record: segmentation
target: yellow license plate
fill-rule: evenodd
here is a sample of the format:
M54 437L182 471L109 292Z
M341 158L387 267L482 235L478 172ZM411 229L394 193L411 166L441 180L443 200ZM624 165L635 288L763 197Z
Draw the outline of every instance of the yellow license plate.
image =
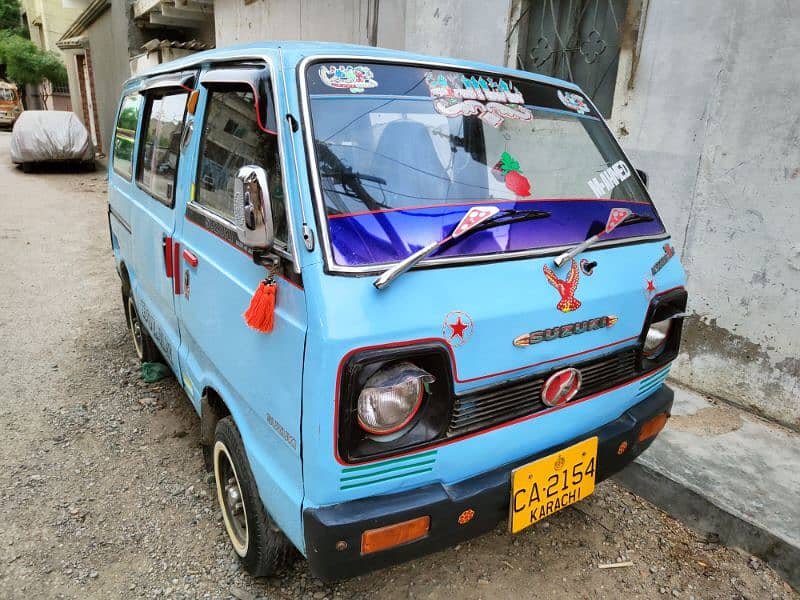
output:
M598 441L598 437L593 437L541 459L518 468L511 473L510 528L512 533L516 533L568 506L591 495L594 491Z

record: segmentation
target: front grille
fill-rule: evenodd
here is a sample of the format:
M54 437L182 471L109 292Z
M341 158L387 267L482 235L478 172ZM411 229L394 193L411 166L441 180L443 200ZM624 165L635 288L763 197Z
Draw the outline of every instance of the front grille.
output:
M497 386L493 386L457 396L446 437L454 437L526 416L534 414L547 408L541 400L541 389L545 382L553 372L566 367L562 366L552 371ZM580 371L582 376L582 385L574 401L632 380L639 374L636 368L637 348L631 347L610 355L572 365Z

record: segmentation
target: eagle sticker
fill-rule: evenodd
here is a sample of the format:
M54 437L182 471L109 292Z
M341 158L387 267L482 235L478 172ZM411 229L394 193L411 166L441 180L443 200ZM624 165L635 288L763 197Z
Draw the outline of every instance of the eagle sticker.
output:
M576 261L572 258L570 268L566 279L560 279L551 268L544 264L543 269L545 276L550 284L557 290L561 298L556 307L559 311L566 313L577 310L581 306L581 302L574 296L579 282L580 272Z

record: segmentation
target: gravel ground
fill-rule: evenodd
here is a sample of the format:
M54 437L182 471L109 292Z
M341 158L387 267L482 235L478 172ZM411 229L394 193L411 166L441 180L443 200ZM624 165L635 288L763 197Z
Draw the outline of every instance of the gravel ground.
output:
M594 496L515 537L507 534L503 523L494 532L468 543L401 566L329 586L310 576L302 559L276 579L254 580L242 573L224 535L210 477L203 468L196 415L173 378L149 385L142 381L124 322L118 284L109 245L105 207L105 175L48 171L25 176L9 163L9 134L0 131L0 390L4 401L0 425L0 598L328 598L529 598L556 597L799 598L773 571L754 558L700 537L611 481L599 486ZM630 560L631 566L600 570L599 565Z

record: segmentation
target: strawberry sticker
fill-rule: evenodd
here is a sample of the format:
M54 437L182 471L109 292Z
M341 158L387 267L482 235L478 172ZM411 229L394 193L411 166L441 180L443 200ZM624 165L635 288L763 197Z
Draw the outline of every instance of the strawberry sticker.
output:
M531 187L529 181L521 172L519 163L507 152L503 152L501 156L501 160L493 167L492 172L495 177L499 179L502 177L507 188L518 196L526 197L531 195Z

